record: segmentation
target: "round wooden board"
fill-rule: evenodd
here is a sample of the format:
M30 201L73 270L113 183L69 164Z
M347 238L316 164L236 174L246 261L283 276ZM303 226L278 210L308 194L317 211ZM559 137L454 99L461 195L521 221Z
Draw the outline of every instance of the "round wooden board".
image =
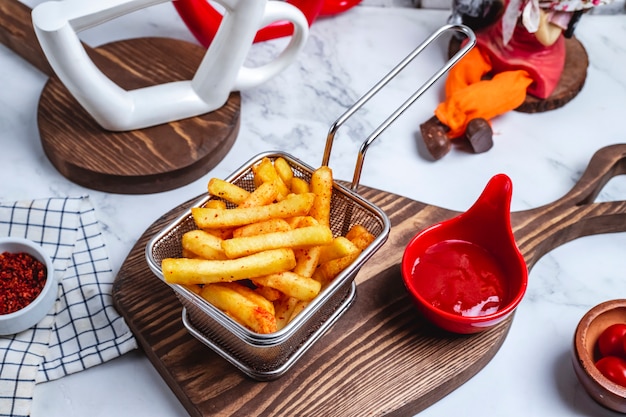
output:
M527 95L524 103L514 110L519 112L530 113L543 112L556 109L562 107L570 101L580 92L584 85L587 73L587 69L589 62L587 53L584 47L577 38L574 37L565 39L566 51L566 58L564 70L560 80L554 92L547 99L540 99L531 95ZM450 57L454 55L459 49L460 42L457 38L453 38L450 42L448 52Z
M38 113L38 124L43 148L50 161L61 174L77 184L96 190L124 194L142 194L166 191L185 185L204 175L220 162L233 145L239 131L241 98L239 93L232 93L224 106L217 110L203 115L143 129L123 132L106 131L86 112L55 75L47 82L40 99ZM172 81L191 79L205 53L205 49L195 44L169 38L139 38L120 41L92 49L86 49L91 58L104 74L123 88L129 90Z

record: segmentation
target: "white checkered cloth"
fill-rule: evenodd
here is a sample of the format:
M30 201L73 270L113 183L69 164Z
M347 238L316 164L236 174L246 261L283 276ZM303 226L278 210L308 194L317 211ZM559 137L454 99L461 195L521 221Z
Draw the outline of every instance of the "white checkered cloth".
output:
M0 416L29 416L35 384L53 380L75 373L117 357L137 347L136 341L123 319L113 307L111 293L114 279L105 246L93 208L87 196L71 198L55 198L5 203L0 201L0 236L13 236L27 238L43 246L52 258L56 275L62 278L59 287L59 295L53 311L33 328L13 336L0 336Z

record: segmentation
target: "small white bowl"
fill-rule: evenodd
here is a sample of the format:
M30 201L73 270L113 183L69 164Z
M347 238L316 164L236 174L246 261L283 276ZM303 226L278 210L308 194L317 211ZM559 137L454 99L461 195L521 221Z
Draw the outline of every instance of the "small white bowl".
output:
M0 254L5 252L16 253L27 253L39 260L46 266L46 282L41 292L33 301L23 308L12 313L6 314L0 314L0 336L12 335L23 331L32 327L44 318L51 310L56 300L58 293L58 282L54 274L54 267L51 259L41 246L27 239L11 237L2 237L0 240Z

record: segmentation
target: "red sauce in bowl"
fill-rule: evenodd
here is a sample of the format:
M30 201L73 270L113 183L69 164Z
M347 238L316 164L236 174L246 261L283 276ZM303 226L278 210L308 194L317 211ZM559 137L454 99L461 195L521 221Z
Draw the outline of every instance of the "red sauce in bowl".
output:
M416 260L412 269L412 279L416 290L433 306L448 313L470 317L478 317L495 313L506 304L504 280L505 274L496 259L490 253L480 246L466 241L458 240L445 240L431 246L420 256Z

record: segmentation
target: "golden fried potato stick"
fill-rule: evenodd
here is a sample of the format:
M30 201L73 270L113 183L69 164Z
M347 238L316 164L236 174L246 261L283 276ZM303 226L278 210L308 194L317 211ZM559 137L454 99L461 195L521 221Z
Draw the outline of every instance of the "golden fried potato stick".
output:
M178 258L163 258L161 265L164 278L167 283L188 285L195 284L206 284L218 282L228 282L257 277L290 270L294 268L296 262L293 250L284 248L260 252L255 254L235 259L219 260L213 260Z
M322 225L330 226L330 213L333 182L332 170L327 166L322 166L313 172L310 183L311 190L315 195L315 200L312 208L309 214L317 220Z
M261 184L241 203L238 207L242 208L249 207L261 206L269 204L274 202L278 197L279 193L279 189L277 185L277 181L269 181Z
M226 286L234 290L269 312L273 315L275 314L275 309L273 303L261 295L255 292L253 289L238 282L230 282L228 283L222 283Z
M216 178L210 178L208 185L208 190L209 194L223 199L238 205L240 204L249 196L250 192L232 183Z
M275 315L233 288L233 283L215 283L213 284L205 285L200 292L200 296L219 309L223 311L244 326L255 332L262 334L274 333L277 329Z
M354 239L350 241L360 250L358 252L320 264L313 275L313 278L321 282L323 288L327 285L356 259L360 253L364 250L375 240L375 236L361 226L357 230L358 234L352 233L348 232Z
M295 249L294 252L296 260L296 266L291 271L300 275L308 278L312 277L316 269L319 264L319 260L321 252L323 246L316 246L309 248Z
M290 192L290 190L284 182L276 170L272 162L269 158L263 158L260 163L252 167L252 170L254 174L254 178L255 186L258 187L265 182L275 182L278 188L279 197L277 198L280 200L286 197Z
M207 233L212 235L222 240L232 238L233 232L235 228L231 227L223 227L225 228L220 228L210 229L212 228L200 229Z
M330 261L320 264L315 271L312 278L320 282L323 288L325 287L345 269L357 258L360 252L359 253L353 254L340 258L334 259Z
M222 243L223 239L202 230L194 230L184 233L181 240L183 251L183 257L190 257L187 252L190 252L200 258L218 260L227 258L222 248Z
M263 221L239 227L233 231L233 237L242 237L265 234L267 233L288 231L292 229L288 222L283 219L272 219Z
M212 208L225 209L227 208L226 202L223 200L212 199L208 201L207 201L205 205L204 206L208 208Z
M286 295L300 300L309 301L319 294L321 287L321 283L311 278L304 277L289 271L273 274L255 278L252 280L256 284L277 289Z
M332 232L328 227L322 226L310 226L282 232L267 233L262 235L249 236L227 239L222 242L222 247L227 256L232 259L253 254L258 252L281 248L303 248L320 245L325 245L331 243L333 239Z
M356 224L352 226L348 232L345 237L349 240L352 241L359 235L364 234L370 234L370 232L363 226L359 224Z
M270 287L259 286L253 290L258 294L262 296L266 299L272 302L279 300L283 295L279 290Z
M308 182L302 178L298 177L293 177L291 181L291 186L290 188L292 193L299 194L307 193L310 192L310 186Z
M321 252L318 261L320 264L328 261L346 256L352 254L361 252L355 244L345 237L339 236L334 238L332 243L328 245L321 247ZM298 261L298 257L296 253L296 258Z
M252 166L251 168L254 175L254 182L255 188L259 186L264 182L273 180L276 173L271 160L265 156L258 164Z
M274 160L274 165L275 169L279 176L288 188L292 187L291 186L291 182L294 176L293 171L291 167L287 161L283 157L279 157Z
M299 300L298 301L295 305L288 320L288 324L290 322L309 305L309 301Z
M296 229L297 228L306 226L319 225L319 222L312 217L307 215L305 216L297 216L286 219L286 220L292 229Z
M279 202L257 207L253 207L226 209L222 210L202 207L197 207L191 208L192 215L197 226L202 229L211 229L235 227L266 220L274 218L282 218L284 219L308 214L313 204L315 196L312 192L305 194L293 194L288 198Z
M283 296L278 300L274 302L275 310L275 315L277 326L277 330L281 330L283 328L288 324L294 310L296 306L299 302L299 300L293 297Z
M182 248L181 254L183 258L184 258L197 259L195 258L203 259L202 257L184 248Z
M365 250L375 239L375 236L365 229L355 236L351 236L350 241L361 251ZM350 236L350 233L346 234Z

